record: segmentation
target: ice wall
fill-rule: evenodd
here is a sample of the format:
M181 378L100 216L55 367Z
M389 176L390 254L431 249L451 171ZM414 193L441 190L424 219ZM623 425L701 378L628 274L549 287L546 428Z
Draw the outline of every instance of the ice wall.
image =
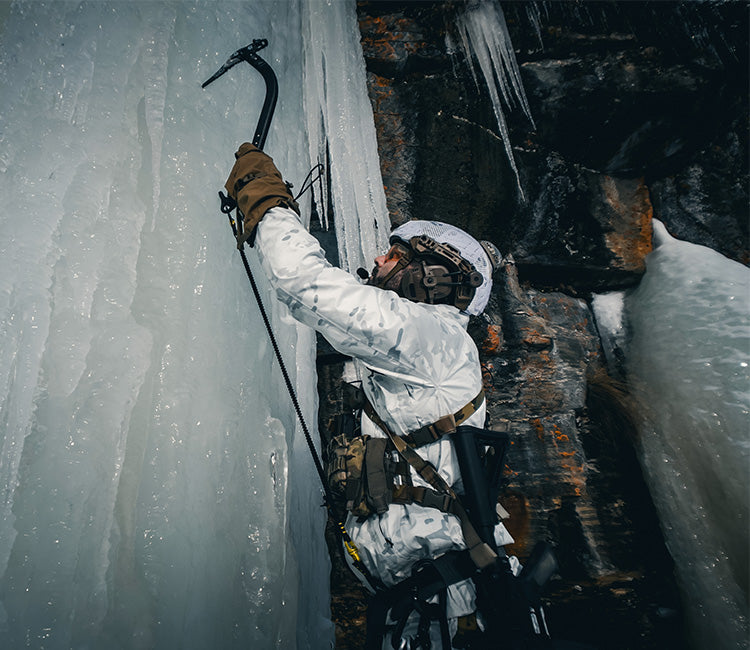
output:
M673 239L660 222L654 222L655 249L647 259L647 271L638 289L625 299L625 317L631 331L627 359L630 380L644 417L641 447L642 462L683 591L695 648L747 648L748 632L748 525L750 464L750 270L710 249Z
M326 2L315 1L303 3L303 34L308 63L304 77L305 96L308 108L306 113L311 160L324 162L330 159L331 195L335 215L334 225L338 243L339 262L342 268L352 271L361 266L371 268L374 254L385 252L389 246L390 224L383 185L381 178L375 129L366 83L366 74L354 2L340 2L335 13ZM362 215L356 220L352 215Z
M331 647L333 637L328 608L328 561L323 539L324 511L316 477L224 217L219 214L217 193L227 176L237 144L252 137L265 89L260 74L242 64L204 91L200 86L236 49L261 36L271 41L264 55L279 76L279 103L266 149L298 189L310 165L309 150L321 147L327 132L317 130L308 147L306 119L334 111L333 98L322 107L308 89L338 56L353 62L341 40L320 42L330 24L354 32L352 3L301 3L290 0L278 3L166 2L24 2L0 4L0 423L0 646L47 648L212 648ZM315 423L314 339L309 331L297 328L270 297L251 250L249 255L310 425ZM368 121L361 102L350 102L336 113L337 139ZM382 219L372 200L340 215L348 230ZM353 187L372 172L356 148L349 152ZM358 78L337 63L335 75L351 77L350 90L358 93ZM365 226L359 240L375 242L375 229Z

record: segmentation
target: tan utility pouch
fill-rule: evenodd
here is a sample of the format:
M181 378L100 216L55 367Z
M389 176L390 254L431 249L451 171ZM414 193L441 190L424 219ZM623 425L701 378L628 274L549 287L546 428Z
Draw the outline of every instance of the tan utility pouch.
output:
M339 510L346 510L362 518L386 512L391 503L416 503L448 511L449 506L441 489L416 488L412 485L409 462L400 449L396 460L393 453L397 448L393 443L397 438L390 432L369 403L364 401L363 407L369 418L388 434L389 438L375 438L368 436L353 437L342 434L331 439L327 451L326 474L334 503L330 505ZM447 416L404 437L405 444L419 446L433 442L454 431L456 426L472 415L484 399L484 391L480 392L474 399L456 413Z
M405 463L395 462L388 451L391 447L388 438L373 438L369 436L358 436L352 439L342 435L333 438L328 448L326 471L330 490L336 502L334 506L341 507L359 517L367 517L373 514L381 514L387 511L389 505L393 502L394 480L397 474L406 474L401 478L410 482L408 468Z

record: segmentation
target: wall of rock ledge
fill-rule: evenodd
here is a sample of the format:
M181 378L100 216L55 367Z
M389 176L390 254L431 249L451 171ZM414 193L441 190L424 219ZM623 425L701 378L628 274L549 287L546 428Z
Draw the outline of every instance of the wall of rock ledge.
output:
M463 2L359 2L359 20L390 217L394 226L411 218L445 220L496 243L508 258L487 312L472 322L471 331L481 350L492 427L510 432L512 444L502 502L511 515L507 523L517 542L511 550L524 559L538 539L547 539L556 545L561 575L551 584L552 626L559 636L610 648L675 648L686 646L673 570L632 443L636 433L619 366L606 362L591 304L592 294L634 287L645 270L644 258L651 250L651 220L658 217L676 237L708 246L746 265L750 260L748 229L748 10L745 3L582 2L502 2L534 123L519 110L506 111L518 180L510 165L485 86L476 82L456 44L455 22ZM356 589L334 572L334 618L348 608L339 625L339 647L354 647L363 612L351 609ZM322 431L340 406L340 393L332 388L340 374L340 359L322 352L319 358Z

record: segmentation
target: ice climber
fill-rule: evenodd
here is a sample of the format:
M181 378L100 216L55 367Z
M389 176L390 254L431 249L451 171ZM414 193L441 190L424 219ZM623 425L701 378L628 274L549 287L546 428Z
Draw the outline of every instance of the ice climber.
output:
M296 319L320 332L338 352L353 358L360 368L364 392L372 410L362 414L361 433L376 439L387 438L382 425L401 437L418 432L432 436L429 443L417 447L418 455L434 467L445 482L460 493L461 477L450 436L441 437L441 428L447 419L482 428L485 422L485 407L478 350L466 330L470 315L482 313L491 293L493 265L497 265L497 249L448 224L429 221L410 221L393 231L390 251L378 257L367 284L327 262L317 240L301 225L296 206L271 158L249 143L241 145L225 188L244 214L244 230L248 235L257 227L255 244L262 267L278 296ZM349 514L346 526L372 576L389 587L410 576L416 562L468 547L459 517L408 498L401 503L379 495L369 500L371 511ZM449 586L445 606L451 638L456 632L458 618L471 616L476 609L474 584L468 579ZM416 637L420 616L412 615L402 633L404 639ZM431 486L412 467L409 472L413 490ZM495 539L502 545L513 541L499 523ZM433 647L440 647L440 629L432 622Z

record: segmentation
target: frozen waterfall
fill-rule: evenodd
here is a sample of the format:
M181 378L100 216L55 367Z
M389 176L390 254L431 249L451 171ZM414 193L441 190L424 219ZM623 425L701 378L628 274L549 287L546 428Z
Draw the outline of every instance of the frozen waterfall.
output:
M317 480L225 220L218 210L218 196L238 144L251 138L265 89L260 75L244 64L204 91L200 86L236 49L264 36L271 44L262 53L280 78L279 104L266 148L296 187L329 142L337 228L344 233L342 258L357 263L380 247L388 231L358 40L354 3L288 1L276 3L194 2L32 2L0 3L0 335L0 646L43 648L328 648L334 640L328 605L328 559L322 536L325 516ZM315 424L314 337L294 325L270 296L267 305L309 423ZM355 131L359 145L347 148L340 143Z
M744 648L748 638L748 593L750 434L750 270L710 249L671 238L662 224L654 221L655 249L647 259L647 271L638 289L625 299L625 317L631 331L627 354L629 374L646 422L641 435L641 458L686 601L688 622L696 648Z

